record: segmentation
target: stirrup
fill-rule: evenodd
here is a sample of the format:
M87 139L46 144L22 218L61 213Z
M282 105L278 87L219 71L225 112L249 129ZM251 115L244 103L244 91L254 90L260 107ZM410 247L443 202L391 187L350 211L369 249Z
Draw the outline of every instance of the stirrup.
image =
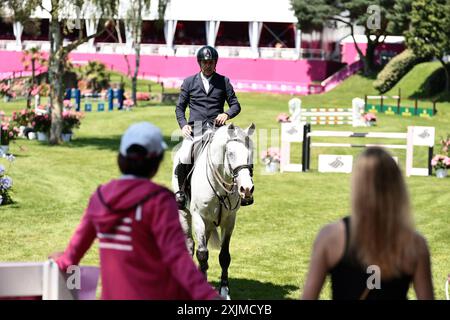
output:
M175 193L175 198L179 209L182 210L186 208L186 196L184 192L180 190Z
M250 198L241 198L241 206L245 206L252 205L254 202L254 198L252 197Z

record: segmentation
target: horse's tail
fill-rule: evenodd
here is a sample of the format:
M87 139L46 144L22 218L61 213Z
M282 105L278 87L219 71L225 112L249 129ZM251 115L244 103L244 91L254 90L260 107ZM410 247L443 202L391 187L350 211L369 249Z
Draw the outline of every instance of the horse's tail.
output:
M211 235L209 241L209 245L214 249L220 249L221 243L220 238L218 233L217 228L213 228L215 229L211 232Z

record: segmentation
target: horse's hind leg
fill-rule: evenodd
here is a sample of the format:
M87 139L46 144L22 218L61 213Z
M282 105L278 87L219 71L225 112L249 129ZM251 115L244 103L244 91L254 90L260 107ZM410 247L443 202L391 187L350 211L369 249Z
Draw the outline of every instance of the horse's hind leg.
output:
M189 210L185 209L186 210L179 210L179 220L186 238L186 245L188 250L192 257L194 254L194 250L195 244L192 235L192 218L191 214Z

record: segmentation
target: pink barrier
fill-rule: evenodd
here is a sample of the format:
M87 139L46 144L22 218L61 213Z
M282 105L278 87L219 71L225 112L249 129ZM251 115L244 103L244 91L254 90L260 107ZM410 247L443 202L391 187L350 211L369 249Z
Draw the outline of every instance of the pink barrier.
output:
M347 66L346 66L342 69L331 76L322 82L321 84L323 91L323 92L327 92L333 89L334 88L347 78L354 74L360 70L362 69L363 65L361 61L357 61Z
M273 92L286 93L309 94L313 82L321 82L339 69L343 65L334 61L312 60L287 60L265 59L220 58L217 68L218 72L228 76L239 91ZM143 54L140 62L140 77L164 83L165 87L178 87L184 78L200 71L195 57L152 56ZM101 61L109 68L127 74L127 62L122 54L95 54L73 53L69 56L74 64L83 64L93 60ZM0 61L8 61L8 63L0 63L0 74L6 74L24 69L20 60L22 56L21 52L0 51ZM127 55L132 69L135 64L133 55Z
M351 64L358 60L359 60L359 55L357 51L353 42L348 43L344 43L342 46L342 62L344 63ZM402 43L384 43L377 46L375 50L375 58L379 60L380 52L383 51L389 51L397 54L401 52L405 49L405 45ZM365 54L367 47L367 43L359 43L358 45L362 52Z

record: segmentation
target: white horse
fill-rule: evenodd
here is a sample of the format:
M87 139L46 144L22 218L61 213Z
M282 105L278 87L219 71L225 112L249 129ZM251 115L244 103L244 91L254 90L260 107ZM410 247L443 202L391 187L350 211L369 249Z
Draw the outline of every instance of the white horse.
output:
M208 262L208 242L210 238L213 245L215 240L219 243L217 227L220 227L221 231L219 260L222 271L219 292L222 297L229 299L228 270L231 260L229 246L236 219L236 213L240 207L241 199L247 199L251 197L254 190L253 179L253 144L251 138L256 126L252 124L245 130L231 124L219 128L208 136L201 152L197 158L191 176L191 196L185 210L180 210L180 221L187 238L187 247L193 257L194 251L194 242L192 231L193 225L197 247L196 255L202 272L207 276ZM178 183L177 178L173 175L172 184L175 189ZM177 153L174 158L174 173L178 160Z

